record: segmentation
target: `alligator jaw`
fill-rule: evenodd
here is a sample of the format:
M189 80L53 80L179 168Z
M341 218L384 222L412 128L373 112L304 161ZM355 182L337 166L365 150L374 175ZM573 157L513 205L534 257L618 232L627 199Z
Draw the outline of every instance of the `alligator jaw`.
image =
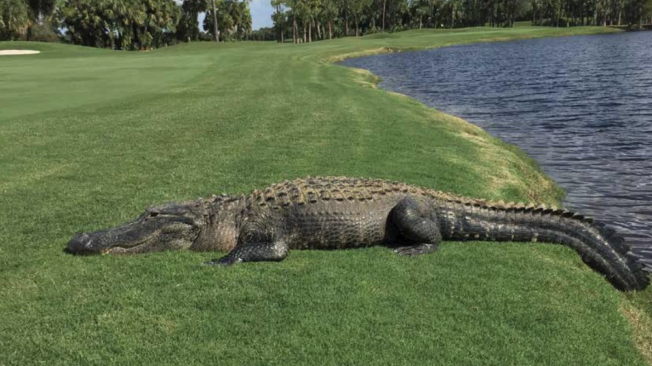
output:
M149 208L136 219L121 226L89 233L79 233L73 236L67 245L66 252L73 254L88 255L113 254L127 254L154 251L188 249L195 241L206 226L205 209L201 202L194 201L183 203L172 203Z
M111 254L135 250L139 247L147 243L157 233L139 233L139 228L129 224L121 227L90 233L78 233L70 240L66 248L66 252L79 255L100 255ZM134 240L134 236L140 234L146 234L142 238Z

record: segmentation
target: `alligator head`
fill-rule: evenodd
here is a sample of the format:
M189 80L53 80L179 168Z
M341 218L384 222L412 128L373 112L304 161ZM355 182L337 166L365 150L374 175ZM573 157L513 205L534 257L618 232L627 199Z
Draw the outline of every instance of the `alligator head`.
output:
M136 219L121 226L89 233L78 233L69 241L66 251L73 254L123 254L140 253L154 251L189 249L201 236L207 226L208 212L203 202L201 200L185 203L174 203L150 207Z

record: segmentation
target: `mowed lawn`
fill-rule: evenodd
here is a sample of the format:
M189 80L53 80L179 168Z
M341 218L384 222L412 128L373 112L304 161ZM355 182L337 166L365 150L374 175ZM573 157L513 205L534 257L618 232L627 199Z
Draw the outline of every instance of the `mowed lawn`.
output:
M61 252L74 232L102 229L135 217L150 204L201 197L216 193L246 192L281 180L312 175L342 175L386 178L476 197L514 201L558 202L562 193L524 154L463 121L428 108L413 99L374 88L375 76L331 63L346 56L483 41L605 32L605 28L558 29L522 27L506 30L483 28L448 31L423 30L297 45L269 43L189 44L148 52L117 52L64 45L28 43L0 43L0 49L41 49L40 55L0 57L0 365L214 364L445 365L645 365L651 354L651 290L636 294L619 293L567 248L543 244L445 243L437 253L416 258L399 258L385 248L337 251L294 251L283 263L256 263L227 268L201 267L201 262L219 256L212 253L168 252L128 257L74 257Z

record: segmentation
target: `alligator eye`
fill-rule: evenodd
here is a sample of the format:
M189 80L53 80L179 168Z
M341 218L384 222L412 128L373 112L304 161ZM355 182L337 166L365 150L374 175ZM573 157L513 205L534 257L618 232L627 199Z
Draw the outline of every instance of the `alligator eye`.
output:
M151 211L147 210L141 214L138 219L142 221L142 222L146 222L150 219L156 217L160 215L160 212L156 211Z

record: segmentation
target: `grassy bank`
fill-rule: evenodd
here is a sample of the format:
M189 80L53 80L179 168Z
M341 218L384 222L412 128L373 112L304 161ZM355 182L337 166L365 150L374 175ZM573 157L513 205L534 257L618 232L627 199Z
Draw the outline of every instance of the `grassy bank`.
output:
M270 43L192 44L144 53L123 53L52 44L0 43L0 48L39 49L42 54L0 58L0 320L0 364L306 364L330 364L645 365L644 347L649 347L650 292L624 296L584 265L573 251L558 246L446 242L438 253L418 258L399 258L383 248L348 251L295 251L282 264L260 263L226 269L201 267L200 263L215 256L207 253L160 253L131 257L71 257L61 251L74 232L99 229L129 220L152 203L195 198L213 193L249 191L280 180L309 175L369 176L397 180L471 196L505 200L557 202L561 193L525 155L466 122L425 107L413 99L376 89L373 74L335 65L331 61L358 55L474 42L604 32L603 28L556 29L523 27L509 30L477 29L442 31L423 30L293 46Z

